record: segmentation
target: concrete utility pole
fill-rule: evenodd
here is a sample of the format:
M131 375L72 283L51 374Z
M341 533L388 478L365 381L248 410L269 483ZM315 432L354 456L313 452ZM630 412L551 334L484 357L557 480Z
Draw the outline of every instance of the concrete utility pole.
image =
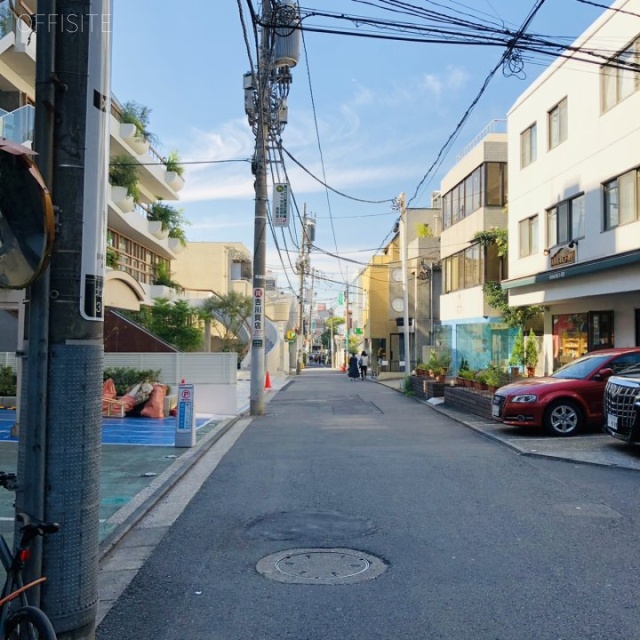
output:
M101 413L103 350L103 312L102 299L106 246L106 195L109 153L111 0L42 0L35 16L38 46L38 85L36 150L43 154L41 161L52 185L53 202L59 208L58 225L49 278L30 290L27 361L27 380L31 381L32 369L47 366L38 373L40 389L29 389L28 397L36 400L33 407L26 407L26 436L20 438L18 472L25 485L17 499L33 500L42 481L43 508L34 510L47 520L61 522L61 531L44 539L41 570L48 578L42 589L41 605L51 619L59 640L88 640L94 637L97 606L97 566L99 531L99 478L101 447ZM54 108L53 145L49 148L52 110ZM39 441L44 453L34 445Z
M303 217L302 222L300 254L297 265L299 276L298 316L297 356L296 363L296 375L300 375L303 364L302 360L304 333L304 289L307 260L305 252L307 246L305 229L307 220L306 213L306 202L303 208Z
M256 141L252 169L255 176L255 212L254 235L253 292L250 400L250 416L264 415L265 351L265 316L264 312L265 296L267 209L267 172L269 140L279 136L287 120L287 108L286 99L291 81L290 68L295 66L299 58L300 34L295 27L299 21L298 4L292 0L263 0L262 5L260 46L258 53L258 67L256 77L250 72L244 76L245 110L256 135Z
M408 277L407 254L406 209L406 199L404 191L398 197L398 201L401 213L400 218L400 237L401 259L402 279L403 301L403 328L404 350L404 373L408 375L411 369L410 364L411 355L410 350L410 338L408 308Z
M32 284L27 293L24 350L26 358L23 376L27 383L21 385L20 406L19 462L18 467L20 478L19 488L17 492L16 511L23 510L44 521L46 439L47 433L47 378L49 339L49 286L50 274L48 266L44 273ZM53 172L52 167L54 124L53 120L55 99L53 76L55 53L55 30L43 29L37 34L36 49L36 103L34 127L34 149L37 153L36 162L49 191L53 188ZM37 537L32 546L31 557L25 569L25 582L33 581L42 575L42 539ZM44 13L56 15L56 0L43 1L40 8ZM29 601L37 607L40 603L40 589L36 587L29 591Z

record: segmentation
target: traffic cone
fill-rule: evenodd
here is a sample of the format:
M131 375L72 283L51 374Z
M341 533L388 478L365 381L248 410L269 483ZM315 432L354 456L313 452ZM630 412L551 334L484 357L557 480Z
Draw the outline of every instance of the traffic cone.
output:
M272 387L270 377L270 375L268 371L266 373L265 380L265 384L264 389L271 389Z

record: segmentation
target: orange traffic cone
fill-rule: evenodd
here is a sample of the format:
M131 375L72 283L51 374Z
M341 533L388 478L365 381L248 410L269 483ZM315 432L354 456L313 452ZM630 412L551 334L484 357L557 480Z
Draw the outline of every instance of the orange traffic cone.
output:
M264 389L271 389L272 387L270 377L270 375L268 371L266 373L265 380L265 384Z

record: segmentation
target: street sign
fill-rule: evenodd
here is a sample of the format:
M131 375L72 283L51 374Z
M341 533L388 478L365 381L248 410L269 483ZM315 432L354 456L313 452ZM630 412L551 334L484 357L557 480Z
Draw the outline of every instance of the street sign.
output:
M193 447L196 443L196 429L194 405L194 385L181 383L178 390L178 395L177 418L175 436L175 447Z
M264 348L264 288L254 288L254 300L252 322L252 348Z

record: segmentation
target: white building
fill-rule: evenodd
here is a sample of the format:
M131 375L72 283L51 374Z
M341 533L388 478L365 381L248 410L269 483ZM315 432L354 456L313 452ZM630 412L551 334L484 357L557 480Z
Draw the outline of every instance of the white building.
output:
M509 218L509 279L503 283L513 305L538 304L545 308L545 371L549 371L583 353L604 346L640 346L640 72L629 66L640 62L640 21L618 10L640 14L640 0L618 0L574 44L581 52L558 60L522 94L508 114ZM588 52L608 52L609 59Z

